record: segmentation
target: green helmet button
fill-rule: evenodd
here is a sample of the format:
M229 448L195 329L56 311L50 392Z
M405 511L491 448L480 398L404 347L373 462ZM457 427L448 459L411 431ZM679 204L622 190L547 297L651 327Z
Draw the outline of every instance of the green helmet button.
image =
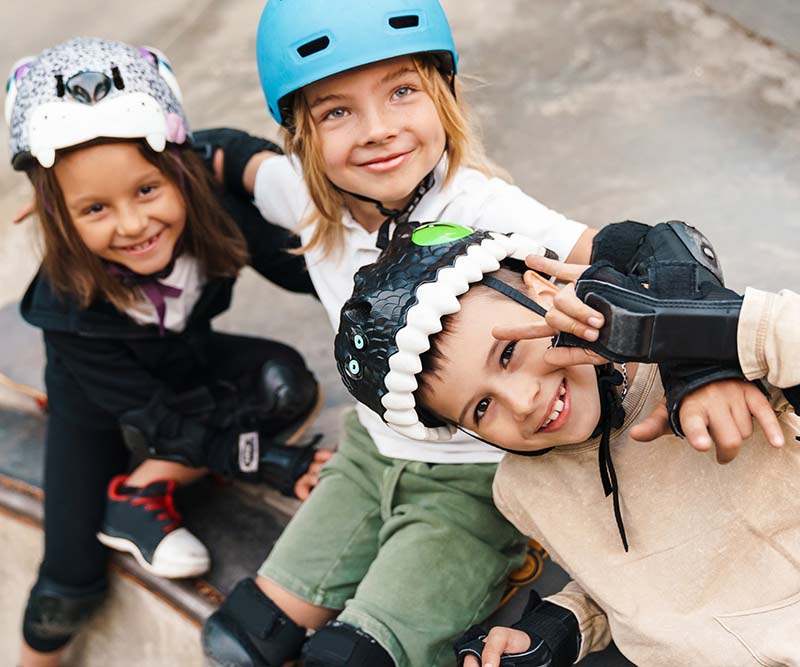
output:
M474 230L464 226L451 223L432 223L420 227L413 232L412 237L412 241L415 245L422 246L433 246L447 243L464 238L472 234Z

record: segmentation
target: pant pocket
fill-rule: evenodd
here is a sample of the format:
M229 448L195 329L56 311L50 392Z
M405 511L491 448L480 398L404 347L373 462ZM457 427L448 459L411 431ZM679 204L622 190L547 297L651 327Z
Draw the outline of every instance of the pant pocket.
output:
M800 667L800 591L792 596L766 606L732 613L716 615L715 619L748 650L759 663L768 667Z

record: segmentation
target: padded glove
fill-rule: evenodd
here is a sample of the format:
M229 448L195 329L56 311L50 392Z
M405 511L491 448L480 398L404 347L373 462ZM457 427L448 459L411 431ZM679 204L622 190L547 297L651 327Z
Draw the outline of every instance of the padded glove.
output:
M511 627L526 633L530 638L530 648L523 653L503 654L499 667L567 667L575 662L580 651L581 639L577 618L569 610L549 602L543 602L536 592L532 590L528 603L521 619ZM489 634L485 626L473 626L460 638L454 644L458 667L463 667L466 656L474 656L481 665L481 655L485 645L483 640Z
M677 220L652 226L627 221L609 225L600 231L593 241L592 264L576 283L576 295L604 315L606 322L597 341L590 345L569 334L559 335L558 344L587 347L614 361L636 361L651 362L695 360L737 362L737 329L742 297L724 287L722 272L716 253L708 240L696 229Z
M243 176L246 165L255 154L264 151L269 151L282 155L283 151L277 144L265 139L253 136L243 131L229 128L215 128L193 132L193 146L213 171L213 159L216 148L221 148L224 154L223 169L223 182L226 190L237 195L248 198L252 197L252 193L246 192L243 183Z

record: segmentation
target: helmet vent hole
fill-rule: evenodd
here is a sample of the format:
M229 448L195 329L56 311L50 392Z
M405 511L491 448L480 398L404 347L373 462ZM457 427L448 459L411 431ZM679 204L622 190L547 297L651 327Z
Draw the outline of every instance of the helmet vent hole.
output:
M304 44L297 48L297 51L300 56L304 58L325 50L330 45L330 39L326 36L322 36Z
M418 27L420 23L419 15L407 15L394 17L389 19L389 25L395 29L403 29L407 28Z

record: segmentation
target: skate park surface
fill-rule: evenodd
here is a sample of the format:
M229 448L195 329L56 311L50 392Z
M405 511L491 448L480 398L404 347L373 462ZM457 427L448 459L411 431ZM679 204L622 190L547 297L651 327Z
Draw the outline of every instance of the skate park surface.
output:
M489 154L510 172L518 186L548 206L594 227L629 218L649 223L678 218L699 227L715 243L730 287L795 288L800 284L800 123L800 7L791 0L500 0L489 5L478 0L444 0L461 56L461 71L469 76L468 98L481 121ZM16 59L75 35L95 35L159 47L169 55L183 89L187 115L195 128L229 125L276 137L277 129L266 113L254 62L255 29L263 0L92 1L15 0L6 7L6 33L0 45L0 69L4 74ZM198 623L238 578L253 573L296 505L271 493L208 484L187 496L189 526L209 545L216 566L205 583L162 584L146 577L126 558L115 559L111 599L73 648L66 665L201 665ZM0 389L0 595L0 654L4 664L14 664L22 607L41 555L40 506L42 419L29 400ZM325 387L326 405L315 427L335 447L338 414L349 402L332 363L332 331L324 312L313 299L286 294L247 271L237 285L233 308L216 322L220 329L266 336L289 342L303 353ZM16 305L37 266L38 247L34 223L11 225L12 215L30 196L27 180L0 163L0 370L22 381L41 386L42 353L39 333L20 323ZM546 592L558 586L564 575L549 561L537 588ZM615 667L630 664L612 650L581 664ZM357 11L358 0L341 3Z

